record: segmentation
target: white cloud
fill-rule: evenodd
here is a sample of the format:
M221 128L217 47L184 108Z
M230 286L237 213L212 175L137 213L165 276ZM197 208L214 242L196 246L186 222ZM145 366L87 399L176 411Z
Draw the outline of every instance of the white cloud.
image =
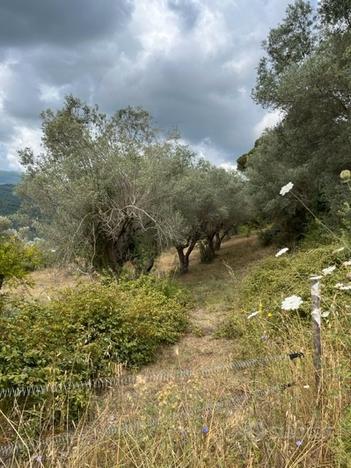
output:
M238 169L237 168L237 163L235 162L232 163L228 162L224 162L220 164L219 163L219 167L225 169L226 171L230 171Z
M14 129L14 133L10 141L5 145L7 152L7 158L8 164L11 169L17 170L21 170L21 167L18 161L17 152L18 150L23 148L28 147L32 148L35 153L39 153L41 149L41 138L42 134L41 130L36 128L22 127L17 127Z
M232 162L228 160L227 155L222 151L218 148L216 146L212 141L210 137L207 137L199 142L194 144L188 143L199 156L200 157L210 161L211 163L223 168L227 170L231 169L235 169L237 165L234 161L234 156Z
M104 9L98 8L92 0L85 0L90 6L85 12L84 25L87 20L92 29L87 37L86 28L75 28L67 32L62 22L62 29L52 32L44 19L51 12L52 25L58 12L62 13L59 0L54 0L49 4L43 0L41 5L16 9L14 16L19 25L28 23L31 27L22 34L20 28L9 35L0 55L0 166L16 165L16 151L19 147L37 145L40 126L39 114L45 107L57 108L62 105L63 95L72 93L91 104L98 104L103 111L110 113L128 105L141 105L153 114L158 127L168 130L177 126L184 138L202 155L214 163L231 167L234 158L248 151L262 131L278 121L278 116L273 113L262 117L263 111L253 103L250 97L256 74L255 68L262 53L261 44L269 29L281 19L289 0L251 0L249 8L246 0L104 0ZM77 13L77 7L73 1L65 11L69 17ZM102 10L109 27L103 27L98 15ZM127 6L116 19L116 4ZM17 2L2 0L14 9ZM41 26L40 33L31 24ZM74 39L67 40L68 32Z
M40 98L42 102L49 103L59 101L61 97L60 92L60 90L56 87L48 85L44 83L40 86Z
M254 135L255 139L259 138L266 129L270 129L274 127L282 120L283 116L282 112L278 111L272 111L274 112L269 112L264 115L262 119L258 122L254 128Z
M129 29L135 37L139 40L142 47L144 56L148 57L157 53L168 54L174 46L179 41L180 31L177 22L177 17L174 12L170 11L165 1L153 0L138 0L135 5L130 24Z

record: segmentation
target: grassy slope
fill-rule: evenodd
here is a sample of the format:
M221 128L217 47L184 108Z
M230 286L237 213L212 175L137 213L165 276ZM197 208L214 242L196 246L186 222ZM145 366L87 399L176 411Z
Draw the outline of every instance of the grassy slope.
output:
M263 322L253 322L252 328L248 326L247 311L239 309L239 293L242 279L265 257L273 257L271 249L261 249L254 238L244 239L234 238L224 244L215 262L210 265L201 265L195 252L189 274L176 280L190 289L194 300L190 330L177 346L163 351L156 363L142 370L138 387L131 389L133 395L125 405L125 393L120 399L120 393L112 392L105 402L93 445L87 450L87 440L77 438L77 454L70 459L72 466L83 466L88 459L91 466L212 466L261 466L265 467L336 466L338 453L339 423L346 389L340 374L343 364L341 354L335 353L334 340L339 323L334 324L335 334L325 339L325 381L323 398L317 408L314 387L310 328L299 322L295 323L289 335L266 338L270 324ZM203 377L197 371L222 365L246 357L281 355L292 351L304 351L305 359L292 362L287 359L262 367L213 374ZM122 413L128 414L126 421L141 421L146 424L151 415L159 417L157 425L146 426L138 425L128 433L111 438L106 420L112 420L114 426ZM148 372L167 372L178 368L189 369L194 373L184 382L175 381L165 384L147 384ZM242 332L233 341L216 337L216 332L227 318L235 316ZM161 272L171 272L176 264L176 254L170 253L161 258L158 267ZM236 397L248 397L248 404L243 406L220 406ZM210 410L199 413L194 411L200 401ZM204 427L208 433L202 434ZM285 389L286 383L292 386Z
M247 466L281 467L307 466L334 466L331 453L336 451L329 427L337 426L344 392L339 379L340 363L329 342L325 344L326 370L325 402L321 412L316 412L309 328L297 323L290 335L282 339L278 337L262 341L259 337L265 333L265 321L255 322L248 328L247 313L239 309L238 293L242 280L260 259L271 256L272 250L259 248L254 238L234 238L224 244L215 262L210 265L200 265L197 252L192 257L190 274L180 278L174 275L175 280L189 289L194 300L189 331L177 345L163 350L155 363L144 368L138 374L137 384L113 389L103 399L99 398L93 403L98 415L93 421L83 422L76 432L72 447L64 458L60 447L53 447L50 463L76 467L89 466L97 467L128 466L162 467ZM203 370L217 368L233 360L262 355L276 355L302 349L306 355L305 359L294 363L287 360L264 367L237 371L223 371L202 375ZM234 315L244 333L231 340L218 337L217 332L223 322ZM158 274L171 274L176 264L176 256L173 251L161 257L158 263ZM188 369L188 376L165 382L148 382L150 375L171 372L177 373L180 369ZM231 398L248 398L248 405L241 406L231 405ZM293 383L293 387L283 390L281 385Z

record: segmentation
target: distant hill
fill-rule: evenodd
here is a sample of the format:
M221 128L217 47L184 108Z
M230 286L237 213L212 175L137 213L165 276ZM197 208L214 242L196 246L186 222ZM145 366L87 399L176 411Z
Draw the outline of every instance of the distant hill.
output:
M13 214L19 209L20 205L20 200L18 196L14 192L16 185L12 184L5 184L1 183L0 186L0 216L5 216Z
M21 179L21 172L0 170L0 185L5 185L3 184L10 185L15 185L19 183Z

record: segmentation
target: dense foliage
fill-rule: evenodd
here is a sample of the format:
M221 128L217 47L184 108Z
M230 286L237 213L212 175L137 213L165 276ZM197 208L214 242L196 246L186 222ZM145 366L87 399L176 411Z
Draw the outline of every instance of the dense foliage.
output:
M259 310L264 318L270 315L272 321L279 318L295 316L304 316L309 318L311 309L310 300L310 276L315 275L322 275L322 270L332 265L337 267L333 274L327 275L322 279L323 287L324 306L333 316L333 309L337 306L341 309L350 302L350 292L337 290L334 286L339 283L345 284L349 282L350 268L342 264L350 259L350 251L336 252L338 245L328 245L299 251L293 254L288 254L278 258L273 257L264 260L246 277L241 289L241 308L244 313L254 310ZM292 295L302 296L303 302L298 312L281 312L282 299Z
M161 343L174 343L186 326L185 303L180 291L166 282L161 282L151 278L141 277L135 281L105 284L98 283L80 286L60 293L56 299L46 303L31 301L10 302L4 305L0 319L2 332L1 336L0 373L1 386L54 382L59 382L64 379L83 381L102 375L108 375L112 362L124 363L131 366L145 364L154 358L155 352Z
M19 210L20 204L20 200L18 196L14 192L16 186L9 184L0 184L0 216L4 216L11 215L15 213Z
M35 245L28 244L15 235L8 235L0 233L0 289L1 289L5 281L12 280L23 280L29 272L33 270L41 264L42 258L41 253Z
M135 262L141 271L150 271L155 255L163 248L170 245L176 246L180 255L181 270L186 272L190 254L196 242L203 239L212 259L214 255L213 238L241 222L245 215L246 205L242 179L235 172L230 173L199 160L188 147L180 143L178 137L161 135L153 128L151 116L141 108L125 108L110 117L72 97L67 97L64 107L56 113L49 110L43 113L43 154L36 155L28 148L20 152L21 160L27 170L20 191L39 230L65 260L75 260L97 269L108 268L119 274L125 261ZM186 249L185 262L181 254Z
M305 232L312 218L311 212L333 224L337 223L336 211L344 196L338 181L340 172L351 167L350 149L351 75L350 71L351 33L349 25L350 2L328 1L321 2L319 19L314 17L312 8L308 2L297 0L288 7L286 17L279 26L271 30L264 46L266 53L258 68L257 84L254 93L255 100L263 106L280 112L282 120L273 130L267 131L247 158L243 167L249 179L257 214L263 222L275 222L282 238L295 239ZM295 183L295 192L300 199L279 197L279 189L289 181ZM306 210L301 204L301 200L311 211Z
M81 385L95 378L115 376L116 364L124 364L128 366L139 366L153 360L160 345L174 343L186 327L186 299L183 292L171 283L141 276L137 281L122 281L119 285L114 282L105 284L98 283L82 285L62 292L54 299L46 303L35 301L3 301L0 319L0 387L13 389L27 385L65 384L71 391L36 395L19 399L26 411L21 415L33 430L38 421L52 423L54 410L54 422L67 424L77 419L82 410L86 410L89 399L89 388ZM13 418L17 418L12 396L1 399L1 408L11 412Z

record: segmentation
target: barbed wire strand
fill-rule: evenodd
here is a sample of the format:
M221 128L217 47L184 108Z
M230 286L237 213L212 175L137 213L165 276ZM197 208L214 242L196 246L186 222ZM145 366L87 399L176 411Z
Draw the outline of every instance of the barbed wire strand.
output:
M92 389L101 390L112 387L137 384L140 380L144 383L148 383L165 382L184 379L195 375L204 377L218 373L227 371L240 370L257 366L264 366L276 361L287 360L294 361L295 359L304 357L304 353L300 352L293 352L293 353L271 356L255 358L239 361L235 361L231 363L195 370L187 368L174 371L167 371L155 373L137 374L132 374L121 376L94 379L83 382L53 383L14 387L0 388L0 399L11 397L15 398L18 397L39 396L51 393L68 393L72 391L85 389L92 390Z
M269 395L278 391L283 391L294 386L296 384L294 383L280 384L264 389L260 389L250 393L243 393L239 395L235 395L213 402L204 402L195 411L191 411L192 416L205 417L207 412L216 413L225 412L229 409L232 410L240 406L244 406L254 399L254 397L264 397ZM137 420L132 422L128 421L122 421L109 427L103 437L111 436L115 434L123 435L127 435L140 429L150 429L158 427L162 421L159 417L152 417L146 422L142 422ZM16 454L29 449L22 442L0 445L0 456L3 459L8 459ZM40 442L41 448L47 447L53 443L58 445L63 444L71 444L76 433L73 431L46 438L51 440L49 441ZM187 414L185 409L180 413Z

